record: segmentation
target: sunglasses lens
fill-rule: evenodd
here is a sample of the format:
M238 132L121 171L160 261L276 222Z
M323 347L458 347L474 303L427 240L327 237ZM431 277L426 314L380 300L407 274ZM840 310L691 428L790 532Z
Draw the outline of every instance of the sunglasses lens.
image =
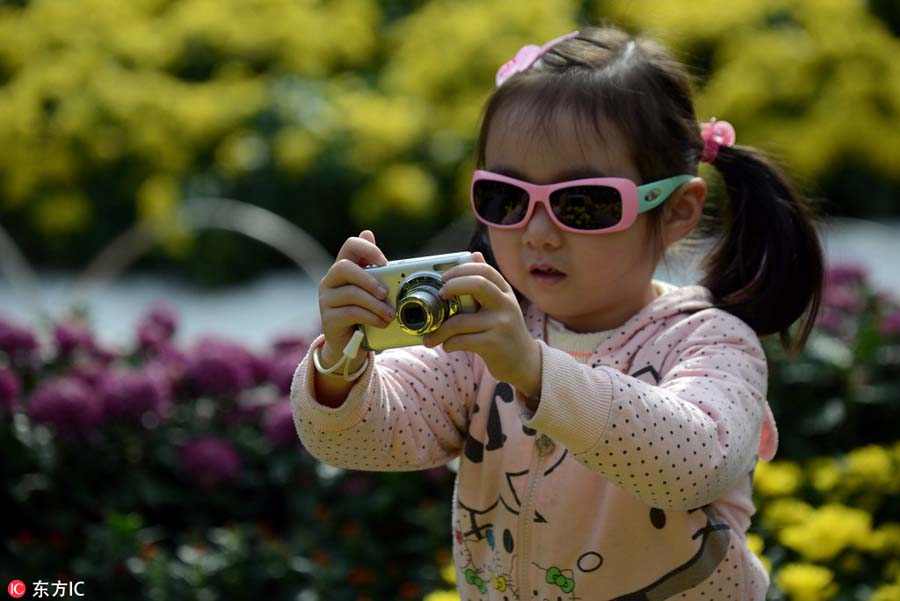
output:
M552 193L550 197L550 203L554 213L560 222L575 229L590 231L611 228L621 222L623 213L623 202L620 192L615 188L607 186L592 186L577 186L561 189Z
M522 221L527 211L529 203L529 197L526 191L514 185L508 183L489 180L477 180L473 186L473 197L475 210L479 216L490 223L501 225L514 225Z

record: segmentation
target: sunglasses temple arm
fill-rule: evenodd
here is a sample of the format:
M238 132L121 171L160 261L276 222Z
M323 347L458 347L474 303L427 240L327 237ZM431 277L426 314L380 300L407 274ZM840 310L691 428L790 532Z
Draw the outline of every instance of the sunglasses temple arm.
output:
M665 200L679 187L694 177L693 175L679 175L642 185L637 187L638 199L638 212L641 213L648 211L658 206Z

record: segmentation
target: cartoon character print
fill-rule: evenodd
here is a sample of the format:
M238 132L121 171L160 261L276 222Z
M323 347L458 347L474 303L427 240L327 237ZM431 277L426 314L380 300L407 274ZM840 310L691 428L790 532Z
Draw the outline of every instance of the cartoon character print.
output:
M504 488L489 505L481 507L472 507L459 497L456 502L457 518L456 536L458 556L457 562L472 593L489 597L492 591L501 592L503 601L577 601L596 598L590 591L577 588L579 575L591 573L603 567L603 555L597 550L587 550L578 559L575 566L542 565L531 564L543 577L544 585L535 587L552 591L550 598L534 591L532 596L522 596L515 586L516 542L510 529L505 527L498 537L497 526L490 520L498 508L515 517L520 514L525 485L529 471L525 470L505 473ZM706 517L705 525L693 533L692 540L700 539L700 544L695 554L683 564L643 587L608 601L661 601L695 586L710 576L725 556L729 545L730 527L720 520L709 505L689 512L703 511ZM488 440L481 442L469 431L465 446L465 458L472 463L483 463L486 453L502 449L508 438L502 427L499 403L513 403L515 393L510 385L501 382L496 386L488 412L485 431ZM666 514L662 509L652 508L647 517L653 529L665 528ZM470 545L487 545L490 550L486 564L476 565ZM657 371L649 365L631 375L658 384L660 379ZM544 476L550 475L568 456L568 450L564 449L562 455L544 471ZM547 520L537 508L534 513L534 524L548 524ZM535 437L538 432L522 425L524 436ZM479 408L476 404L473 412L478 413Z
M465 499L458 498L456 503L457 515L457 526L455 533L458 551L462 556L457 560L468 587L485 596L490 589L503 594L502 599L517 600L521 597L515 589L513 569L516 564L515 541L510 528L502 528L501 532L493 521L486 521L499 509L517 517L521 508L521 494L528 469L517 472L506 472L504 481L508 490L499 493L488 505L481 507L470 506ZM489 408L485 427L486 441L482 442L469 431L464 450L465 458L471 463L480 464L485 461L486 453L501 450L509 437L503 432L499 403L508 404L513 402L515 394L510 384L500 382L496 385ZM484 565L475 565L470 545L486 545L491 551L485 555L489 558ZM536 435L535 431L523 427L523 434L532 437ZM545 522L544 518L538 513L534 519L538 522ZM476 404L473 410L477 414L480 409Z
M482 507L472 507L462 499L456 499L458 525L455 534L462 558L458 562L466 579L466 584L484 594L491 588L504 594L503 599L509 601L521 599L515 587L514 570L516 565L515 540L510 528L505 528L499 533L495 524L485 520L501 507L510 516L518 517L521 511L529 469L505 473L504 488L489 505ZM501 450L509 437L503 432L499 403L512 403L516 394L509 384L500 382L495 388L487 418L485 431L488 441L482 442L469 432L464 451L467 460L473 463L483 463L486 452ZM488 565L475 566L470 544L488 544L490 560ZM544 477L551 474L569 454L565 448L560 457L543 472ZM533 517L535 524L547 524L546 519L538 508ZM522 434L533 439L538 434L535 430L522 426ZM478 413L480 408L476 405L473 412ZM555 572L551 572L549 578L555 578ZM562 588L569 588L568 584L564 582Z
M697 551L689 560L671 570L655 581L640 589L614 598L608 601L663 601L696 586L710 576L724 558L730 545L730 529L728 525L719 521L717 515L709 505L690 512L702 511L706 517L706 524L693 534L693 539L701 538L701 542ZM578 601L584 597L575 595L578 573L589 573L601 567L603 562L602 556L598 553L592 551L582 554L577 563L577 571L572 569L562 569L557 566L543 567L536 563L531 564L544 574L544 579L556 595L555 597L541 597L539 601ZM664 510L653 508L649 513L649 520L653 528L660 529L665 527L666 518ZM595 598L590 591L580 590L580 594ZM538 600L536 595L532 598Z
M730 528L726 523L718 521L718 516L709 505L688 512L702 511L706 517L706 524L693 534L692 539L701 539L700 545L694 555L683 564L676 567L655 581L640 589L614 599L610 601L663 601L696 586L711 575L725 557L730 544ZM665 524L665 514L663 510L654 508L650 513L650 520L653 527L661 529Z
M485 532L485 538L492 551L489 565L479 567L475 565L474 559L468 544L473 543L478 543L482 541L471 536L467 539L460 529L455 531L458 547L462 551L463 559L459 564L461 568L467 585L475 588L481 594L487 594L489 588L505 594L504 599L520 599L514 588L513 568L517 556L506 554L508 565L503 565L503 555L497 548L497 542L492 528L488 528ZM509 541L509 531L507 530L504 537Z
M574 596L575 584L576 586L575 573L570 569L563 570L555 566L547 568L542 567L536 563L531 564L544 573L544 579L558 595L553 601L577 601L582 598ZM545 596L541 601L552 601Z

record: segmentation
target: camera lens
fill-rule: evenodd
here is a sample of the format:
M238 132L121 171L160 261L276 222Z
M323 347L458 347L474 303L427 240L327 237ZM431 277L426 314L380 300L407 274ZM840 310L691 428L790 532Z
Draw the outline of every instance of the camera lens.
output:
M410 275L401 285L397 298L397 320L402 330L409 334L416 336L422 336L440 327L444 321L457 313L460 308L460 300L455 297L445 301L441 298L439 293L443 283L440 275L432 272L419 272Z
M398 319L401 325L407 332L417 335L422 335L439 327L443 321L445 313L443 300L436 294L437 290L430 286L423 286L412 291L400 301L398 308Z
M401 310L399 320L408 328L417 331L425 327L427 320L427 316L425 311L420 304L409 302Z
M414 274L402 288L398 299L397 310L397 318L402 328L408 333L420 336L437 329L449 314L447 303L438 295L442 282L438 277L430 275Z

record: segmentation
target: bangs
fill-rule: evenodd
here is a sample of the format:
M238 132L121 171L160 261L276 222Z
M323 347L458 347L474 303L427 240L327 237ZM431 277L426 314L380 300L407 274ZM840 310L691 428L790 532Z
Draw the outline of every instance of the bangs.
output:
M484 167L487 134L501 131L516 135L538 137L551 143L559 143L564 137L571 143L572 139L584 150L587 139L604 145L611 135L617 135L624 143L628 158L637 169L642 181L652 181L680 173L696 173L698 157L697 148L702 148L698 127L694 126L692 111L690 131L681 123L677 113L659 108L660 98L665 96L651 77L637 70L570 68L560 72L538 69L513 76L494 92L485 107L476 153L477 165Z
M479 139L476 158L479 168L485 168L485 153L487 138L490 133L511 136L518 139L524 148L543 142L557 146L575 142L585 155L590 145L606 144L608 139L624 134L604 106L608 103L602 102L584 86L574 85L573 78L542 73L540 77L522 77L507 82L496 93L486 108ZM633 155L632 149L629 144L629 154ZM632 163L638 164L631 155Z

